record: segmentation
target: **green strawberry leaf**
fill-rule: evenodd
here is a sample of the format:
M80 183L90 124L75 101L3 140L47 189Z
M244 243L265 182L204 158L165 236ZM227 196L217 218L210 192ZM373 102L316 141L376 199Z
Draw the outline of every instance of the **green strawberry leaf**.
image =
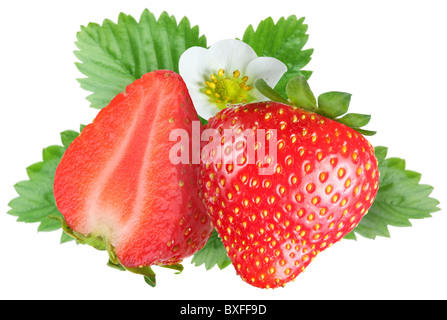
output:
M406 169L404 160L396 157L392 158L386 158L387 147L377 147L375 149L379 164L378 167L380 173L379 188L375 200L368 213L363 218L358 225L352 232L344 237L348 239L356 239L356 233L366 238L375 239L377 236L390 237L388 226L404 227L412 225L410 219L421 219L431 217L431 214L439 210L439 201L429 196L434 188L424 184L420 184L421 174Z
M34 223L39 223L38 231L42 232L47 231L53 231L61 228L61 223L53 217L62 217L56 206L53 191L53 182L56 169L66 149L69 145L79 133L70 129L61 133L62 146L54 145L43 149L42 156L43 160L28 167L27 170L28 180L17 182L14 187L19 196L9 202L10 209L8 214L18 217L17 222ZM63 232L61 238L61 242L66 242L73 239Z
M210 238L204 247L194 255L191 261L196 266L205 265L206 270L210 269L217 265L219 269L223 269L230 265L231 261L228 256L224 246L215 229Z
M258 56L266 56L275 58L286 64L288 70L283 76L275 87L275 90L284 97L286 96L286 86L290 79L302 75L309 78L313 72L301 70L310 62L313 49L302 50L307 42L309 37L307 33L308 26L304 22L304 18L298 19L293 15L286 18L282 17L275 23L271 17L261 21L255 31L252 25L247 28L243 36L242 40L252 47Z
M199 35L199 30L197 26L191 27L189 20L185 17L177 24L176 19L165 12L161 14L158 21L150 11L146 9L142 14L138 23L132 16L120 13L117 24L107 19L101 25L93 23L81 27L81 31L77 35L76 45L79 50L75 51L75 55L81 62L76 63L78 68L87 78L78 79L83 89L93 92L86 99L91 103L91 107L100 109L104 107L118 94L124 91L126 86L146 73L154 70L163 69L172 70L178 73L178 64L181 54L190 47L195 46L206 47L206 37Z
M388 148L383 146L379 146L374 148L374 153L376 157L379 162L379 163L384 160L385 160L386 157L388 152Z

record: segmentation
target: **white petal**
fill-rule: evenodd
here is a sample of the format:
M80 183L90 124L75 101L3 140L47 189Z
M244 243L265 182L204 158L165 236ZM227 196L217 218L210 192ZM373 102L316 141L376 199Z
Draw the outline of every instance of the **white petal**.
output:
M287 70L287 66L282 62L277 59L269 57L258 57L250 62L247 67L246 74L249 78L250 84L254 83L257 79L261 78L265 80L270 87L274 87L278 82L282 76Z
M219 111L220 111L216 104L214 104L209 101L209 97L205 94L204 94L197 90L193 90L195 91L190 91L190 95L194 105L196 111L203 119L207 120L212 117Z
M209 52L207 49L200 47L191 47L184 52L180 58L179 63L179 73L187 84L198 86L204 84L204 76L206 76L208 71L207 64L209 57Z
M251 61L257 58L255 51L247 44L239 40L233 39L225 39L227 40L222 40L216 43L209 49L210 53L210 58L209 63L212 68L216 70L213 71L216 72L221 68L228 72L232 72L238 69L243 75L247 66Z

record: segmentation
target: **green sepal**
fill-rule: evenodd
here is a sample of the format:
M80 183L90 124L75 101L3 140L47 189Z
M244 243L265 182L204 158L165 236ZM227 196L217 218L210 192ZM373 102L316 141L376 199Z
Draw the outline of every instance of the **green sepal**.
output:
M144 279L146 283L152 287L155 287L156 285L155 277L144 276Z
M294 106L310 112L314 112L343 124L355 130L361 134L367 136L375 135L376 131L367 130L360 128L370 123L371 115L355 113L345 113L348 111L351 98L351 94L343 92L332 91L321 94L318 98L318 105L314 95L307 81L305 76L299 76L290 80L286 87L287 96L289 100L285 99L276 91L272 88L262 79L258 79L255 83L255 87L259 92L272 101L278 102Z
M343 92L334 91L330 91L322 94L318 96L318 112L322 115L332 119L336 118L345 114L348 110L351 98L351 94Z
M125 269L126 270L136 274L143 275L144 277L145 282L151 286L151 287L155 287L156 285L156 275L155 273L150 266L141 266L143 267L132 268L128 268L124 267Z
M107 264L108 266L121 271L128 271L135 274L141 275L144 277L144 281L152 287L156 287L156 275L151 266L142 266L134 268L126 267L122 265L116 255L114 247L108 243L107 245L107 249L109 256L109 260ZM181 264L174 264L172 265L158 265L158 266L171 269L177 270L176 274L180 274L184 268Z
M339 122L348 126L352 128L359 128L367 125L370 121L371 117L370 115L354 113L350 113L345 115L341 118L337 119L335 119Z
M288 104L289 104L289 102L267 84L264 79L261 78L255 81L255 87L259 92L272 101Z
M120 271L126 271L126 270L119 262L118 264L109 259L108 263L107 261L107 266L111 267L112 268L116 269Z
M98 250L103 251L107 250L107 245L103 237L91 235L84 235L75 231L69 227L64 218L60 216L54 215L50 215L46 217L48 218L60 222L63 231L67 235L74 239L77 243L91 246Z
M317 106L316 99L305 77L303 76L299 76L292 79L287 83L286 90L287 95L289 99L293 105L304 109L310 111L316 111Z
M314 112L343 124L353 129L366 136L372 136L377 132L360 128L370 123L371 116L366 114L352 113L345 114L348 110L351 99L351 94L343 92L333 91L324 93L318 96L318 104L305 76L299 76L290 80L286 87L286 91L289 101L282 99L282 97L265 83L258 80L255 85L260 92L268 98L274 101L285 103L302 109L307 111Z
M378 131L364 130L366 129L356 128L352 128L355 130L359 133L365 136L372 136L376 134L377 132Z
M156 286L156 275L154 271L152 270L151 266L142 266L135 268L131 268L125 267L121 265L121 267L128 271L136 274L143 275L144 277L145 282L151 286L154 287ZM180 274L184 269L183 265L179 264L174 264L170 265L157 265L160 267L176 270L179 271L174 274Z
M84 235L73 230L68 225L63 217L56 215L49 215L48 218L59 222L65 234L74 239L78 244L89 245L101 251L107 251L109 259L108 258L107 266L120 271L128 271L139 275L143 275L146 283L153 287L156 285L156 275L150 266L143 266L135 268L131 268L123 266L116 255L114 246L104 238L100 236L90 235ZM171 265L157 265L160 267L177 270L176 274L180 274L184 268L182 264L175 264Z
M164 268L171 269L179 271L174 274L181 274L183 272L184 268L182 264L173 264L171 265L161 265L159 266Z

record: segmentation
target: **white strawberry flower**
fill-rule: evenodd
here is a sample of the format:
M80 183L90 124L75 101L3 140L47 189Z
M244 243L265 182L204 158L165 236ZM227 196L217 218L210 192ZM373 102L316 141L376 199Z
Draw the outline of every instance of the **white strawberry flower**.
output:
M186 84L198 114L203 118L207 120L221 110L232 104L248 103L268 100L254 87L254 82L261 78L271 87L275 86L287 69L286 65L277 59L269 57L258 57L254 50L247 44L239 40L229 39L231 40L222 40L216 43L208 49L200 47L192 47L185 51L179 60L179 72Z

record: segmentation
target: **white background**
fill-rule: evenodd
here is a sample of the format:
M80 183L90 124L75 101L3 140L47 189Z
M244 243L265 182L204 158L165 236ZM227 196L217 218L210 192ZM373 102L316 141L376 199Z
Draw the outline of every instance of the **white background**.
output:
M87 92L81 89L75 78L83 77L74 66L76 32L91 21L100 23L107 18L116 21L120 11L138 18L145 7L157 15L164 11L176 16L178 22L184 15L207 36L209 46L220 39L241 37L246 27L270 16L276 19L294 14L306 18L310 37L306 48L315 48L312 61L305 69L315 71L309 83L316 94L332 90L352 92L351 112L370 113L373 118L368 128L379 132L369 140L375 145L389 146L389 155L406 158L407 168L423 173L422 182L435 186L432 196L441 201L441 208L445 208L447 190L445 162L446 131L447 49L446 43L447 23L443 1L279 1L242 1L92 1L78 0L74 1L2 1L0 5L0 144L0 298L5 299L348 299L447 299L447 254L444 235L447 219L445 209L435 213L431 219L414 220L411 228L390 228L391 237L372 240L342 241L320 255L297 280L280 289L262 291L239 280L231 266L222 271L217 269L209 270L191 265L189 259L184 261L185 270L180 276L169 270L155 267L158 283L156 288L148 287L140 276L114 270L106 266L107 254L73 243L59 245L60 232L38 233L36 224L16 223L14 217L7 215L9 201L17 196L12 186L18 181L27 179L25 167L41 160L41 149L52 144L60 144L59 132L68 129L78 129L80 123L88 123L96 114L85 99Z

